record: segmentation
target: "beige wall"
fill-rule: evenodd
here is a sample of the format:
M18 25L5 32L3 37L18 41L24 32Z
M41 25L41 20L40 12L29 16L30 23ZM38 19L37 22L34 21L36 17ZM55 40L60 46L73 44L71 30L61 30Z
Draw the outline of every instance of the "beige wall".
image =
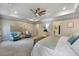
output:
M31 36L35 36L37 34L36 31L38 30L35 29L35 25L33 24L22 22L17 21L13 21L11 24L11 31L20 31L18 32L28 31L33 35Z
M42 23L40 24L36 24L36 28L38 33L38 35L42 35L44 31L43 32L44 28L44 27Z
M12 21L11 27L11 31L26 31L26 30L31 32L33 36L40 35L42 35L44 31L43 32L44 28L44 25L41 23L37 24L33 24L21 22L18 22L14 21L13 23Z
M63 35L68 36L73 34L77 32L79 32L79 18L75 19L71 19L62 21L63 20L59 21L54 21L53 24L55 23L55 25L60 25L61 27L61 35ZM69 24L72 23L74 25L70 27Z

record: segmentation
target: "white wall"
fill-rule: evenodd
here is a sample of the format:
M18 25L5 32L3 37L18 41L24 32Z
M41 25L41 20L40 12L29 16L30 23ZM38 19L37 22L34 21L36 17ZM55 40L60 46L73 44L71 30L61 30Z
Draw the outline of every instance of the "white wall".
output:
M6 20L2 20L2 30L3 36L3 40L11 40L9 39L10 33L10 25L11 21Z

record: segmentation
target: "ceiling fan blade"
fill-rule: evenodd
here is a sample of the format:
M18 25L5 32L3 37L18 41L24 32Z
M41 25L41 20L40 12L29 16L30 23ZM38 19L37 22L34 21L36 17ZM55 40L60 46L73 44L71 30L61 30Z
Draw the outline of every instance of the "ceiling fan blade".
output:
M42 12L46 12L46 10L42 10L44 11L40 11Z
M31 9L30 10L35 14L35 11Z
M47 14L43 12L42 12L38 14L41 16Z
M42 10L44 11L39 12L39 14L43 14L44 15L46 11L47 10Z

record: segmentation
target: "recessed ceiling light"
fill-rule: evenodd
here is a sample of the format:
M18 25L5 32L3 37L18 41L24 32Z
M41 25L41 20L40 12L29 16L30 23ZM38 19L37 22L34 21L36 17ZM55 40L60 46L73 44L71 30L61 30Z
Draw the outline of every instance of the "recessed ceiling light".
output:
M15 14L17 14L17 11L14 11Z
M38 12L36 15L39 16Z
M66 7L63 7L62 10L66 10Z

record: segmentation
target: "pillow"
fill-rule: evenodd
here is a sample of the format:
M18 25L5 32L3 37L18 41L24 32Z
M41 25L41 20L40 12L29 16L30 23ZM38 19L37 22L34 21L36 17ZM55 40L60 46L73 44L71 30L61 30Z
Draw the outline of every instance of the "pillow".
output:
M28 31L26 31L25 34L25 38L30 38L31 37L31 33Z
M13 41L16 41L20 39L20 37L19 37L17 32L11 32L12 38L13 36Z
M78 55L79 55L79 39L77 39L71 46L72 50Z
M6 35L4 39L7 40L12 41L13 39L12 35L8 34L7 37Z
M13 39L12 35L9 35L11 42Z
M20 38L19 36L14 36L16 37L12 37L14 38L13 41L17 41L21 39Z
M68 40L68 42L72 45L79 37L78 35L78 37L74 36L71 36Z
M17 34L17 32L11 32L12 37L13 36L16 36Z

